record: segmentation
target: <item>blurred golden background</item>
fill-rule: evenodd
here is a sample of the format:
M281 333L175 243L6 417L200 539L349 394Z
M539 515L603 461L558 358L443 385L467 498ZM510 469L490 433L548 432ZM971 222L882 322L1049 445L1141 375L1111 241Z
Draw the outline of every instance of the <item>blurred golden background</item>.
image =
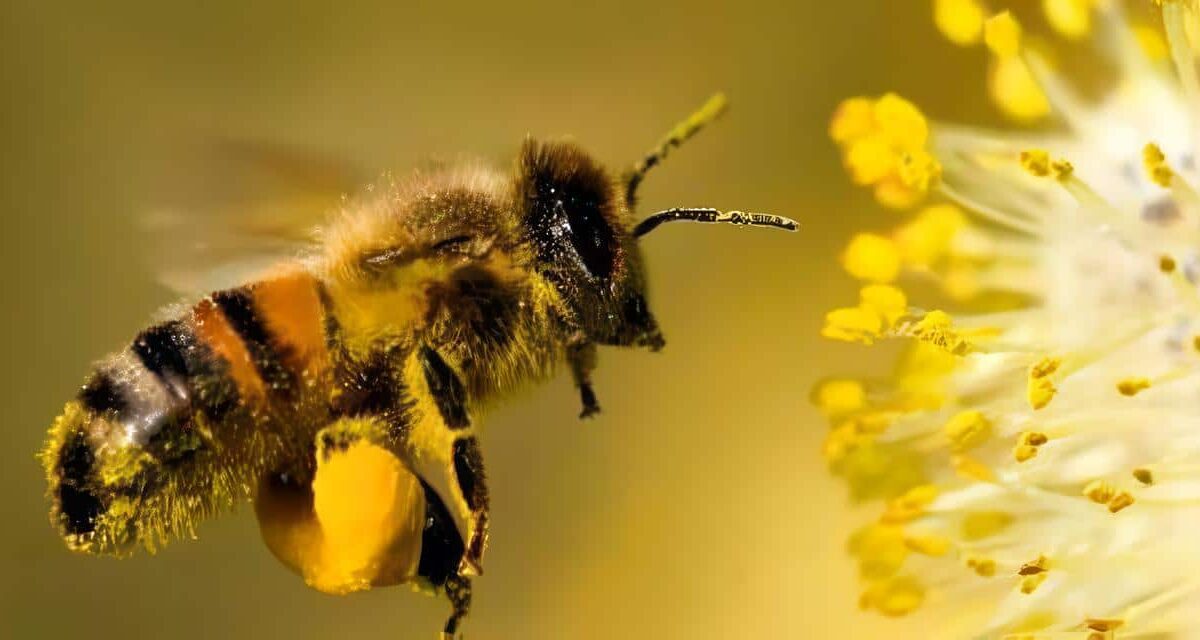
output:
M432 638L448 605L397 588L338 599L309 590L265 552L249 509L202 526L198 542L180 541L152 558L99 559L69 554L47 522L42 473L33 456L51 419L80 384L92 360L124 344L173 294L155 284L137 228L165 164L177 161L179 145L207 135L282 143L350 159L371 171L407 169L431 157L473 153L506 165L523 136L573 136L615 168L633 161L676 121L718 89L731 97L731 113L651 174L641 193L646 212L679 204L771 211L801 220L800 234L674 226L646 240L655 310L670 342L663 354L603 352L595 386L606 412L590 423L576 421L577 399L565 378L521 396L491 417L483 440L493 496L492 544L466 631L469 638L873 638L891 628L887 621L857 612L855 569L842 550L854 516L841 485L828 478L818 451L825 429L806 401L809 387L823 373L884 367L879 356L818 338L823 311L854 296L835 258L852 228L887 226L885 214L845 178L826 132L828 115L842 96L900 90L937 118L995 121L985 98L983 52L958 50L936 36L926 1L678 3L430 3L212 2L208 3L8 1L0 11L0 67L4 84L0 205L4 218L3 406L9 411L3 436L0 625L7 637Z

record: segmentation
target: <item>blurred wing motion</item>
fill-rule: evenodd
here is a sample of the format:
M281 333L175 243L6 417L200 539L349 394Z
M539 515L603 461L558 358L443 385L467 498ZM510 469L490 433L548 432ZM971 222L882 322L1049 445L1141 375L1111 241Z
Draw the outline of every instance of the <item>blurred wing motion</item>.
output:
M322 154L273 143L224 140L191 145L158 181L162 191L141 224L149 236L147 253L160 282L177 293L195 296L233 286L249 279L274 264L300 254L314 243L314 233L328 213L363 183L361 171Z

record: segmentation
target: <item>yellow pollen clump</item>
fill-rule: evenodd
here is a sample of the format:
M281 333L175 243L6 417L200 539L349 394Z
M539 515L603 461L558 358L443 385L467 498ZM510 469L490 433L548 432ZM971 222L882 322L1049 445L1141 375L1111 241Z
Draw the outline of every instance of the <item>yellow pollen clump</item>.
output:
M925 193L940 180L942 169L940 164L933 155L922 149L903 154L897 166L897 173L903 185L919 193Z
M934 485L920 485L909 490L902 495L889 501L884 514L881 518L881 522L891 524L907 522L923 514L925 508L938 496L938 488Z
M1019 437L1017 446L1013 449L1014 457L1017 462L1025 462L1037 456L1038 448L1048 442L1048 438L1045 434L1038 432L1023 432Z
M965 451L980 445L990 436L992 424L980 411L968 410L959 413L953 417L944 425L943 430L947 437L951 442L952 449L959 452Z
M830 379L820 383L813 389L812 400L827 417L843 416L864 408L867 404L866 391L861 382L850 379Z
M907 312L907 298L901 290L892 286L878 285L867 285L860 290L860 306L877 314L881 317L885 324L892 325Z
M869 285L860 289L860 302L858 307L836 309L827 313L821 335L827 338L870 345L889 327L905 313L907 300L902 291L894 287L883 285Z
M1059 159L1051 163L1051 169L1056 180L1065 181L1073 175L1074 171L1074 167L1072 163L1064 159Z
M1149 379L1141 377L1129 378L1118 382L1117 389L1122 395L1129 397L1135 396L1142 391L1150 388L1151 384Z
M988 91L994 102L1010 117L1021 122L1032 122L1043 118L1049 114L1051 109L1048 99L1025 61L1019 55L1010 57L995 57L989 69L988 78Z
M984 40L989 49L996 55L1002 57L1010 57L1015 56L1020 52L1021 26L1009 11L1004 11L986 20L984 24Z
M1151 470L1144 468L1138 468L1133 470L1132 474L1137 481L1144 485L1149 486L1153 484L1154 480L1153 474Z
M938 310L928 311L919 321L898 329L899 333L913 337L923 342L937 347L955 355L963 355L971 351L974 346L966 337L954 329L952 319L946 312Z
M1014 459L1019 463L1023 463L1037 456L1038 451L1037 447L1027 444L1018 444L1013 450Z
M904 542L907 548L914 552L933 557L939 557L944 555L949 551L950 543L948 539L938 536L914 536L905 538Z
M924 587L914 578L910 576L901 576L873 584L866 589L860 597L859 604L862 609L875 609L884 615L896 617L905 615L915 610L922 604L925 594Z
M1037 149L1022 151L1020 154L1020 161L1021 165L1027 172L1036 177L1047 177L1050 173L1050 159L1048 151Z
M1046 579L1048 575L1047 573L1039 573L1041 574L1031 575L1023 578L1020 584L1020 591L1026 595L1032 594Z
M1176 262L1172 256L1164 255L1159 258L1159 268L1161 272L1168 274L1173 273L1177 266Z
M1033 561L1025 563L1018 569L1018 575L1023 576L1028 576L1043 573L1048 570L1048 559L1043 555L1041 555Z
M954 237L967 226L966 216L958 207L948 204L936 204L922 209L912 220L896 229L893 234L893 239L900 253L902 262L907 265L922 267L930 267L950 251Z
M982 558L968 557L965 564L974 571L978 575L985 578L992 577L996 574L996 564L994 560L987 558Z
M1053 374L1061 365L1061 359L1053 357L1045 357L1032 366L1029 374L1031 378L1043 378Z
M1101 480L1094 480L1086 485L1083 490L1083 495L1092 501L1099 504L1106 504L1113 498L1116 492L1108 483Z
M859 233L852 238L842 256L842 265L850 275L858 279L884 283L894 281L899 273L901 265L899 252L894 242L880 235L869 233Z
M1161 61L1166 59L1170 54L1168 46L1163 37L1156 28L1144 24L1134 26L1133 31L1134 36L1138 44L1147 57L1154 61Z
M1143 149L1143 165L1152 181L1158 185L1165 188L1170 187L1172 180L1174 177L1174 172L1167 162L1164 154L1159 146L1153 143L1148 143Z
M977 0L935 0L934 7L934 22L940 32L950 41L961 46L966 46L978 43L982 38L985 15L984 6Z
M929 124L916 105L895 94L887 94L876 100L863 97L852 98L842 102L834 113L828 132L842 149L844 163L856 183L875 188L876 199L887 206L906 209L916 203L940 177L942 167L925 148L929 138Z
M1198 335L1193 337L1193 349L1200 352L1200 335Z
M1044 433L1038 432L1023 432L1020 437L1020 442L1023 444L1028 444L1035 447L1039 447L1049 441L1048 438Z
M1066 38L1074 40L1081 39L1091 31L1091 12L1097 0L1043 0L1042 7L1047 20L1053 28Z
M1113 496L1107 503L1107 507L1110 512L1114 514L1134 504L1135 500L1133 496L1127 492L1122 491Z
M837 143L845 143L868 135L875 129L874 110L873 100L862 97L846 99L840 104L831 120L829 132L830 137Z
M1048 377L1036 377L1030 376L1027 385L1027 399L1031 407L1035 410L1039 410L1047 406L1054 397L1057 391L1056 387Z
M1019 158L1022 168L1035 177L1048 177L1052 175L1056 180L1063 181L1071 177L1074 171L1073 165L1065 160L1052 160L1047 150L1037 149L1021 151Z

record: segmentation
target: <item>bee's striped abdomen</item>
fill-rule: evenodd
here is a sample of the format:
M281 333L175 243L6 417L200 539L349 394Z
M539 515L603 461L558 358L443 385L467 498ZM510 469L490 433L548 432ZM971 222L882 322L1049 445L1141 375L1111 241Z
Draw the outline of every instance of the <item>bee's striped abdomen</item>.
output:
M152 326L138 335L129 347L99 363L85 386L52 428L44 457L55 505L52 515L73 548L110 553L134 542L149 543L192 526L196 519L228 503L241 488L255 485L260 468L287 454L276 444L272 450L251 450L282 439L248 438L256 430L285 431L271 421L298 414L301 404L326 395L314 392L326 369L325 312L316 277L296 269L253 284L216 293L198 303L180 318ZM217 455L220 449L237 455Z

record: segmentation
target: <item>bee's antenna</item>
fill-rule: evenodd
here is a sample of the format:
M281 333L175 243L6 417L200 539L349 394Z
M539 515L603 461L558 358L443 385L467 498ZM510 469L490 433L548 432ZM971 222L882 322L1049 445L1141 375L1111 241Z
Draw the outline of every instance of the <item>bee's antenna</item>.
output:
M676 148L718 117L726 110L728 102L723 93L716 93L706 103L684 120L676 125L649 153L625 174L626 188L625 198L628 206L632 209L636 199L636 190L648 171L666 157L672 149Z
M725 212L709 208L673 208L653 214L640 222L633 230L633 236L638 237L645 235L665 222L682 220L707 223L721 223L778 228L789 231L796 231L799 224L788 218L771 214L731 211Z

